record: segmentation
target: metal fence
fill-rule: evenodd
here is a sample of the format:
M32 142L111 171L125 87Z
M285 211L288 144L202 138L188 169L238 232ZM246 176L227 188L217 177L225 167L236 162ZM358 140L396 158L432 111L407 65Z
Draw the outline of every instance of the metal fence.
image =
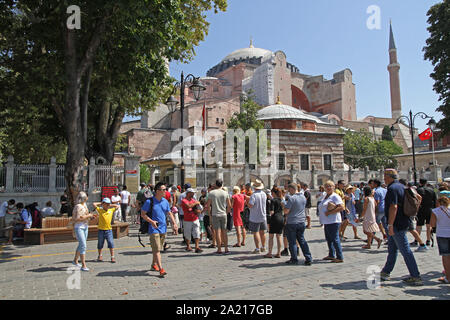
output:
M6 187L6 167L0 167L0 191L4 191Z
M111 166L96 166L95 174L95 178L94 189L96 190L100 190L102 186L111 186L116 185L120 186L124 184L124 168Z
M49 188L49 167L46 165L16 165L14 169L14 192L47 192Z

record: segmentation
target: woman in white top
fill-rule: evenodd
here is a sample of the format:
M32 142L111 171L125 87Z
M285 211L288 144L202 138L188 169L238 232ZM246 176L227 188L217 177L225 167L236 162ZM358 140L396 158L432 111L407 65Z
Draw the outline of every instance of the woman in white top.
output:
M342 263L343 261L342 247L340 242L339 231L342 220L340 212L344 210L342 198L334 192L335 188L335 184L331 181L327 181L324 186L326 194L325 196L319 205L319 217L320 223L324 225L325 237L326 238L329 250L329 255L322 260L329 260L336 263Z
M81 267L81 271L89 271L86 265L85 258L87 244L86 243L88 236L88 224L90 219L94 217L94 215L89 213L87 206L88 195L84 192L80 192L77 198L77 204L73 210L72 221L76 237L79 243L78 247L77 247L74 259L72 263L78 267ZM81 266L78 262L81 256Z
M442 257L442 260L444 268L444 276L438 279L440 281L444 283L449 284L450 272L450 199L445 196L441 196L438 200L439 207L432 210L432 213L430 221L431 227L436 228L436 234L439 251L439 253Z
M121 209L120 204L121 200L121 196L119 194L118 188L114 190L114 195L111 196L111 203L118 206L115 212L114 213L114 221L122 221Z

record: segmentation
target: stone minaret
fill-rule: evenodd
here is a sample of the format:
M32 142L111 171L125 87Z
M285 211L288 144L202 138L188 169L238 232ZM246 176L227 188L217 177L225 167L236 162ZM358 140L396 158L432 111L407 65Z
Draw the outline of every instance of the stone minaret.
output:
M390 63L387 67L390 75L390 84L391 102L392 118L395 119L399 118L402 114L401 105L400 86L400 82L399 75L400 65L397 59L397 50L395 44L392 28L392 24L390 24L389 53Z

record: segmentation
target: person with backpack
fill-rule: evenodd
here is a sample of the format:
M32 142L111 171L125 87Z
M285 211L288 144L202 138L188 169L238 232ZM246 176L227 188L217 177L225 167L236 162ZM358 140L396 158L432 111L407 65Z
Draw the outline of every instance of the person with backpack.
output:
M398 253L399 250L404 259L410 275L408 278L403 279L404 283L419 286L423 284L414 255L410 248L407 236L407 232L409 224L409 218L405 213L405 206L404 201L406 192L404 186L398 182L398 172L394 169L386 169L384 173L384 179L388 186L385 201L385 213L388 224L388 255L387 260L380 274L381 280L386 281L390 280L390 275L395 266Z
M416 230L420 236L422 228L426 224L426 234L427 238L426 243L426 247L430 246L432 237L431 234L431 227L430 222L432 210L436 207L437 199L436 192L435 194L434 190L427 186L427 179L420 179L419 181L420 185L417 189L417 193L422 197L422 199L419 210L417 214L417 223ZM417 241L413 245L417 246Z
M167 273L162 266L161 255L163 248L167 231L166 216L168 214L172 224L176 227L175 221L171 211L169 203L165 198L166 187L161 181L155 185L155 194L151 199L147 200L141 209L141 215L143 226L145 221L148 225L148 233L150 236L150 241L152 249L153 260L152 261L151 270L159 272L161 277L164 277Z
M429 249L422 240L420 236L414 227L414 221L416 217L414 216L410 216L409 219L409 223L408 230L413 236L415 240L419 245L419 246L416 251L419 252L425 251L429 250ZM413 184L409 183L404 179L399 179L399 184L400 182L403 186L404 184L405 189L413 188ZM421 199L420 195L416 195ZM410 243L411 247L413 243Z

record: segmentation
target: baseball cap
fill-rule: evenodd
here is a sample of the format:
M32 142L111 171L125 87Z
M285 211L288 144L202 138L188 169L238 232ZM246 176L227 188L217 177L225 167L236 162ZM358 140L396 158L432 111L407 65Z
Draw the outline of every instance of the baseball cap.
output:
M191 184L188 183L184 185L184 188L187 189L191 188Z
M104 203L111 204L111 200L108 198L104 198L102 201L102 203Z
M195 193L195 190L191 188L188 188L186 191L186 193L191 193L189 192Z

